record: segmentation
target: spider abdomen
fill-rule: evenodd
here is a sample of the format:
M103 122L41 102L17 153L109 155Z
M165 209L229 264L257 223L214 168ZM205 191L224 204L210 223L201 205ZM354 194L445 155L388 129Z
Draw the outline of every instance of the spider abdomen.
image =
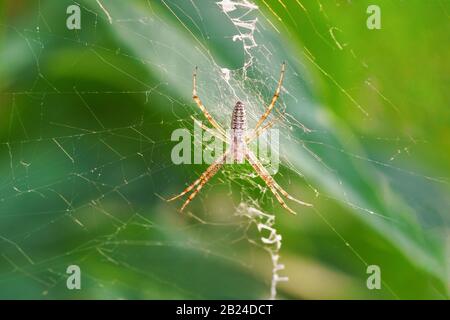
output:
M232 113L231 128L233 130L243 130L245 131L247 126L246 119L245 108L242 102L238 101L235 106Z
M239 163L243 162L245 154L245 143L244 138L247 127L247 123L245 111L245 108L242 102L238 101L235 106L232 113L231 126L231 142L232 158Z

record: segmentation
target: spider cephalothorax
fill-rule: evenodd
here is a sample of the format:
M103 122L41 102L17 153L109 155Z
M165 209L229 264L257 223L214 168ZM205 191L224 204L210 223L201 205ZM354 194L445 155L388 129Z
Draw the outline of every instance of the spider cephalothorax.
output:
M269 122L263 126L261 126L267 118L274 107L275 103L279 96L285 71L285 64L283 62L277 88L270 104L263 115L259 119L254 129L248 135L247 128L247 122L244 104L239 101L236 103L232 113L230 136L228 138L225 131L212 117L206 109L197 94L196 85L196 71L193 75L193 98L196 103L210 123L217 131L214 131L210 128L203 128L213 133L215 137L229 143L230 147L223 155L218 157L202 174L200 177L179 194L167 200L171 201L176 199L195 189L188 197L180 210L181 212L199 192L204 185L209 181L225 163L236 162L241 163L246 159L263 180L279 202L285 209L294 214L296 213L286 205L281 195L300 204L308 206L312 205L299 200L288 194L273 178L267 170L248 147L249 143L261 135L265 130L270 128L274 125L275 121Z

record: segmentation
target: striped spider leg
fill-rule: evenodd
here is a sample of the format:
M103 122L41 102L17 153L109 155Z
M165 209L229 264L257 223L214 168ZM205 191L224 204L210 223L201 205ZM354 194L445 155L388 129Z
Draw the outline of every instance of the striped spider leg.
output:
M307 203L297 199L293 197L282 188L274 179L267 170L261 163L257 158L252 151L247 148L246 158L261 178L266 184L270 190L275 196L278 201L282 206L284 208L291 213L295 215L297 213L288 207L282 198L279 194L280 193L285 197L290 200L297 202L299 204L306 206L312 206L312 204Z
M218 130L221 135L226 136L225 130L217 123L204 106L197 93L197 87L196 83L197 75L197 67L195 67L195 70L193 76L193 99L201 110L206 118L211 124L212 126Z
M271 112L278 98L280 93L285 72L285 62L283 62L281 68L280 76L277 87L273 96L271 102L265 112L260 118L255 127L254 130L257 130L269 115Z
M273 109L280 93L285 70L285 63L283 63L277 87L270 103L263 115L259 119L251 135L247 135L246 129L247 125L245 110L243 103L238 101L233 110L231 122L231 135L228 141L225 131L212 117L203 105L196 91L196 70L193 76L193 98L207 119L217 131L200 124L203 129L211 133L217 138L225 142L230 142L229 148L223 155L218 158L202 173L200 177L179 194L167 200L168 202L179 198L191 191L192 192L184 203L180 210L182 212L185 208L200 191L205 184L217 173L224 164L227 158L231 156L231 160L240 163L243 159L247 159L253 168L266 184L283 208L294 215L296 213L287 206L281 195L290 200L306 206L313 206L310 204L299 200L293 197L284 190L273 178L267 170L248 147L249 143L257 138L265 131L270 128L279 120L283 114L264 125L263 124ZM194 119L198 124L198 121Z
M184 209L200 191L205 184L216 174L223 165L227 156L228 156L228 152L217 159L202 173L200 177L179 194L167 200L168 201L172 201L177 199L181 197L192 190L196 187L196 189L190 194L180 210L181 213ZM193 119L201 128L210 133L214 136L226 142L226 134L224 129L217 123L204 106L202 102L197 93L197 68L196 66L193 76L193 99L196 103L203 113L205 117L210 123L217 131L212 130L212 129L205 126L194 118Z
M263 180L275 196L278 202L288 211L293 214L297 214L293 210L289 208L279 194L280 193L285 197L302 205L309 206L313 205L297 199L293 197L284 190L273 178L267 170L257 158L251 150L249 150L247 146L246 155L247 159L254 169ZM274 126L277 121L281 119L285 112L279 114L279 116L263 126L259 127L258 129L253 131L252 135L248 136L246 140L247 145L251 142L256 139L265 131L269 129Z
M184 195L192 190L196 187L196 188L188 197L180 209L181 213L184 209L200 191L205 184L215 175L224 164L227 156L229 152L225 152L222 156L218 158L203 172L199 178L195 180L195 181L179 194L167 200L168 201L172 201Z

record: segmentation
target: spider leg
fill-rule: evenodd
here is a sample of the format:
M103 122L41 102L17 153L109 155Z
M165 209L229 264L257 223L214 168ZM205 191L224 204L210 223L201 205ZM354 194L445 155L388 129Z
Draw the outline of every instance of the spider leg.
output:
M282 188L273 178L269 173L267 170L260 162L253 153L252 151L249 151L250 156L254 159L254 160L262 169L265 174L269 174L270 179L272 179L275 187L282 195L289 199L298 203L299 204L306 206L312 206L312 204L304 202L293 197Z
M260 162L253 153L251 150L247 150L246 156L250 163L264 181L275 195L282 206L290 212L295 214L291 209L287 207L283 200L280 201L279 194L277 198L277 193L279 192L285 197L290 200L294 201L302 205L309 206L313 205L299 200L293 197L282 188L273 178L264 166Z
M208 132L215 137L216 137L221 140L225 142L228 142L225 136L219 132L215 131L208 127L203 124L203 123L192 116L191 117L197 125L198 125L204 130Z
M204 106L202 102L197 94L197 86L196 82L197 72L197 66L193 74L193 99L196 103L212 126L216 128L221 134L225 135L225 131L213 118Z
M270 104L267 108L265 112L261 117L257 123L254 130L257 130L268 116L273 108L279 96L284 76L285 70L285 62L283 62L282 65L281 69L280 76L277 87L273 96Z
M275 187L282 195L291 200L305 206L312 207L313 205L309 203L305 202L304 202L293 197L282 188L279 184L275 182Z
M184 195L190 191L202 181L214 168L217 164L223 164L228 152L226 152L226 153L219 158L218 158L202 173L198 179L197 179L190 185L179 194L171 198L166 200L168 202L175 200Z
M178 199L180 197L181 197L190 191L197 185L202 181L203 175L204 175L206 171L203 174L190 185L179 194L170 198L165 200L168 202Z
M171 198L166 200L168 202L175 200L181 197L196 187L199 183L204 185L217 171L224 163L224 160L227 156L228 152L225 153L225 154L218 158L202 173L198 179L197 179L190 185L179 194ZM194 196L190 195L188 199L190 203L190 201ZM184 210L184 208L186 204L182 206ZM206 179L204 183L202 182ZM196 192L195 190L194 193Z
M254 161L253 157L247 151L246 156L246 157L249 162L258 174L263 180L269 188L283 208L284 208L289 212L295 215L296 215L296 212L289 208L279 194L277 190L274 185L274 180L270 175L268 172L264 173L264 167L258 162Z
M277 118L276 118L272 120L268 123L266 124L262 127L260 127L252 132L252 135L246 138L246 142L247 144L258 138L264 131L271 128L272 127L283 117L284 113L283 111Z
M181 213L185 208L193 199L200 191L205 184L214 176L223 165L225 163L221 162L223 163L218 163L211 166L210 165L211 170L204 176L200 183L197 187L189 196L180 209Z

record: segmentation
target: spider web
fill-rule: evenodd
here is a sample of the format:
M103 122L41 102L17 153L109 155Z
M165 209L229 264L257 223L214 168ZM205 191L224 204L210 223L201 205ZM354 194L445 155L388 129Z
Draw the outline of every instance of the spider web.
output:
M94 2L61 1L55 8L45 1L38 2L29 21L12 20L1 24L8 40L1 56L10 59L20 51L18 72L2 66L5 75L1 93L0 192L1 231L0 280L4 296L38 297L139 298L274 298L280 285L282 297L329 297L296 287L314 263L296 256L289 250L284 254L281 240L288 225L319 222L329 234L336 251L365 270L367 254L340 232L341 220L334 220L328 209L339 207L380 231L392 232L391 240L419 256L424 269L439 275L441 267L397 230L410 221L409 207L402 205L404 216L377 201L370 202L357 192L372 182L380 183L379 175L419 181L433 189L438 200L444 197L439 188L448 185L448 179L424 174L395 164L400 157L410 157L415 145L427 142L399 131L386 135L379 134L352 136L360 142L371 141L392 151L383 158L373 157L356 142L344 142L341 129L326 106L316 100L314 90L321 76L340 90L359 127L371 120L371 107L363 104L320 64L306 46L299 48L289 41L284 21L267 1L162 1L133 2L127 6L122 1ZM312 209L296 206L300 216L289 216L250 167L227 166L205 186L182 216L175 211L182 203L168 204L162 199L180 191L206 169L204 165L174 165L170 159L172 131L178 128L193 130L193 115L207 124L191 100L193 69L198 66L198 93L209 112L226 128L236 100L245 102L251 129L265 109L276 87L281 63L288 60L283 90L270 120L284 112L276 127L280 132L280 169L274 178L295 197L315 205ZM296 10L303 10L310 23L310 32L332 50L341 50L352 59L358 68L371 68L350 47L338 26L333 26L321 2L314 3L328 26L328 32L319 31L309 11L311 5L296 1ZM82 30L69 31L60 23L69 4L78 4L82 10ZM71 264L81 265L84 287L79 293L65 289L66 267ZM401 109L388 99L371 79L360 84L401 115ZM95 72L87 80L79 69L88 70L90 65ZM348 163L362 178L349 173L341 163ZM344 272L327 272L343 281L347 279ZM384 282L390 296L397 296L388 283ZM291 229L302 233L303 227ZM276 6L286 6L281 0ZM295 270L300 265L305 271Z

